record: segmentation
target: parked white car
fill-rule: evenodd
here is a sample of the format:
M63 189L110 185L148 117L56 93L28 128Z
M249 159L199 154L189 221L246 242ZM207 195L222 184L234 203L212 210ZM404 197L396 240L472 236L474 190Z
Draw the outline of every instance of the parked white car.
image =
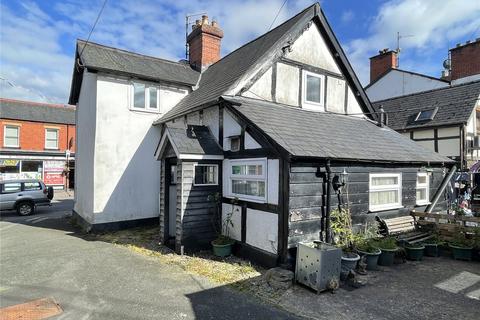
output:
M9 210L16 210L19 215L24 216L32 214L38 206L50 205L54 194L53 187L47 187L41 180L31 179L26 179L22 180L8 180L0 181L0 211Z

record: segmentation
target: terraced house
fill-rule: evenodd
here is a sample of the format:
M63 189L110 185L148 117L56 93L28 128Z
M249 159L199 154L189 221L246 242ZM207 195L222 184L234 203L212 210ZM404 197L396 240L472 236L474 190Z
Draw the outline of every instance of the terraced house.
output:
M350 64L318 4L314 4L279 26L220 59L220 47L223 34L218 23L205 16L195 24L188 38L190 61L172 62L78 40L70 102L77 105L77 188L74 211L86 227L96 229L119 227L159 219L162 241L174 247L178 252L206 247L215 236L213 224L217 205L208 195L220 195L222 217L232 215L229 235L237 241L236 253L266 265L273 265L287 260L300 240L317 239L330 240L329 213L340 201L349 207L355 224L361 224L378 216L387 217L399 215L409 209L429 204L451 165L451 160L424 148L384 125L373 109ZM442 209L446 204L440 201L433 204Z

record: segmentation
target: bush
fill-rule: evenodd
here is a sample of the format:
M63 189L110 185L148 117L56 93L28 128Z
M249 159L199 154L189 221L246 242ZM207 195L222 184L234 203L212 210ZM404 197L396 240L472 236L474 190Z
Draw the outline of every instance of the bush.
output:
M459 247L466 248L474 247L476 242L475 239L468 239L465 234L465 233L459 231L459 232L456 233L453 238L450 242L451 245Z
M381 238L376 241L377 243L377 247L381 249L392 250L394 250L398 248L396 243L396 239L392 237L384 237L386 238Z

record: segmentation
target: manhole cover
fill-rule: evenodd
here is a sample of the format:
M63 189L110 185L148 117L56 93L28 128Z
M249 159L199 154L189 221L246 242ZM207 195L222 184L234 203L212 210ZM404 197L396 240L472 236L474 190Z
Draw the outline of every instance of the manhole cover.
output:
M55 302L53 298L44 298L24 303L11 306L0 309L0 320L36 320L45 319L62 313L63 312L59 305Z

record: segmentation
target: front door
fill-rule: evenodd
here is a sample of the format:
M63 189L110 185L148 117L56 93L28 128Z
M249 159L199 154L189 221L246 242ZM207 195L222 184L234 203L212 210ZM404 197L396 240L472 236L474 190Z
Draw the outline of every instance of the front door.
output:
M168 215L168 230L169 238L175 238L176 232L176 222L177 200L177 164L170 164L170 172L168 186L169 184L169 199L168 204L169 202Z

